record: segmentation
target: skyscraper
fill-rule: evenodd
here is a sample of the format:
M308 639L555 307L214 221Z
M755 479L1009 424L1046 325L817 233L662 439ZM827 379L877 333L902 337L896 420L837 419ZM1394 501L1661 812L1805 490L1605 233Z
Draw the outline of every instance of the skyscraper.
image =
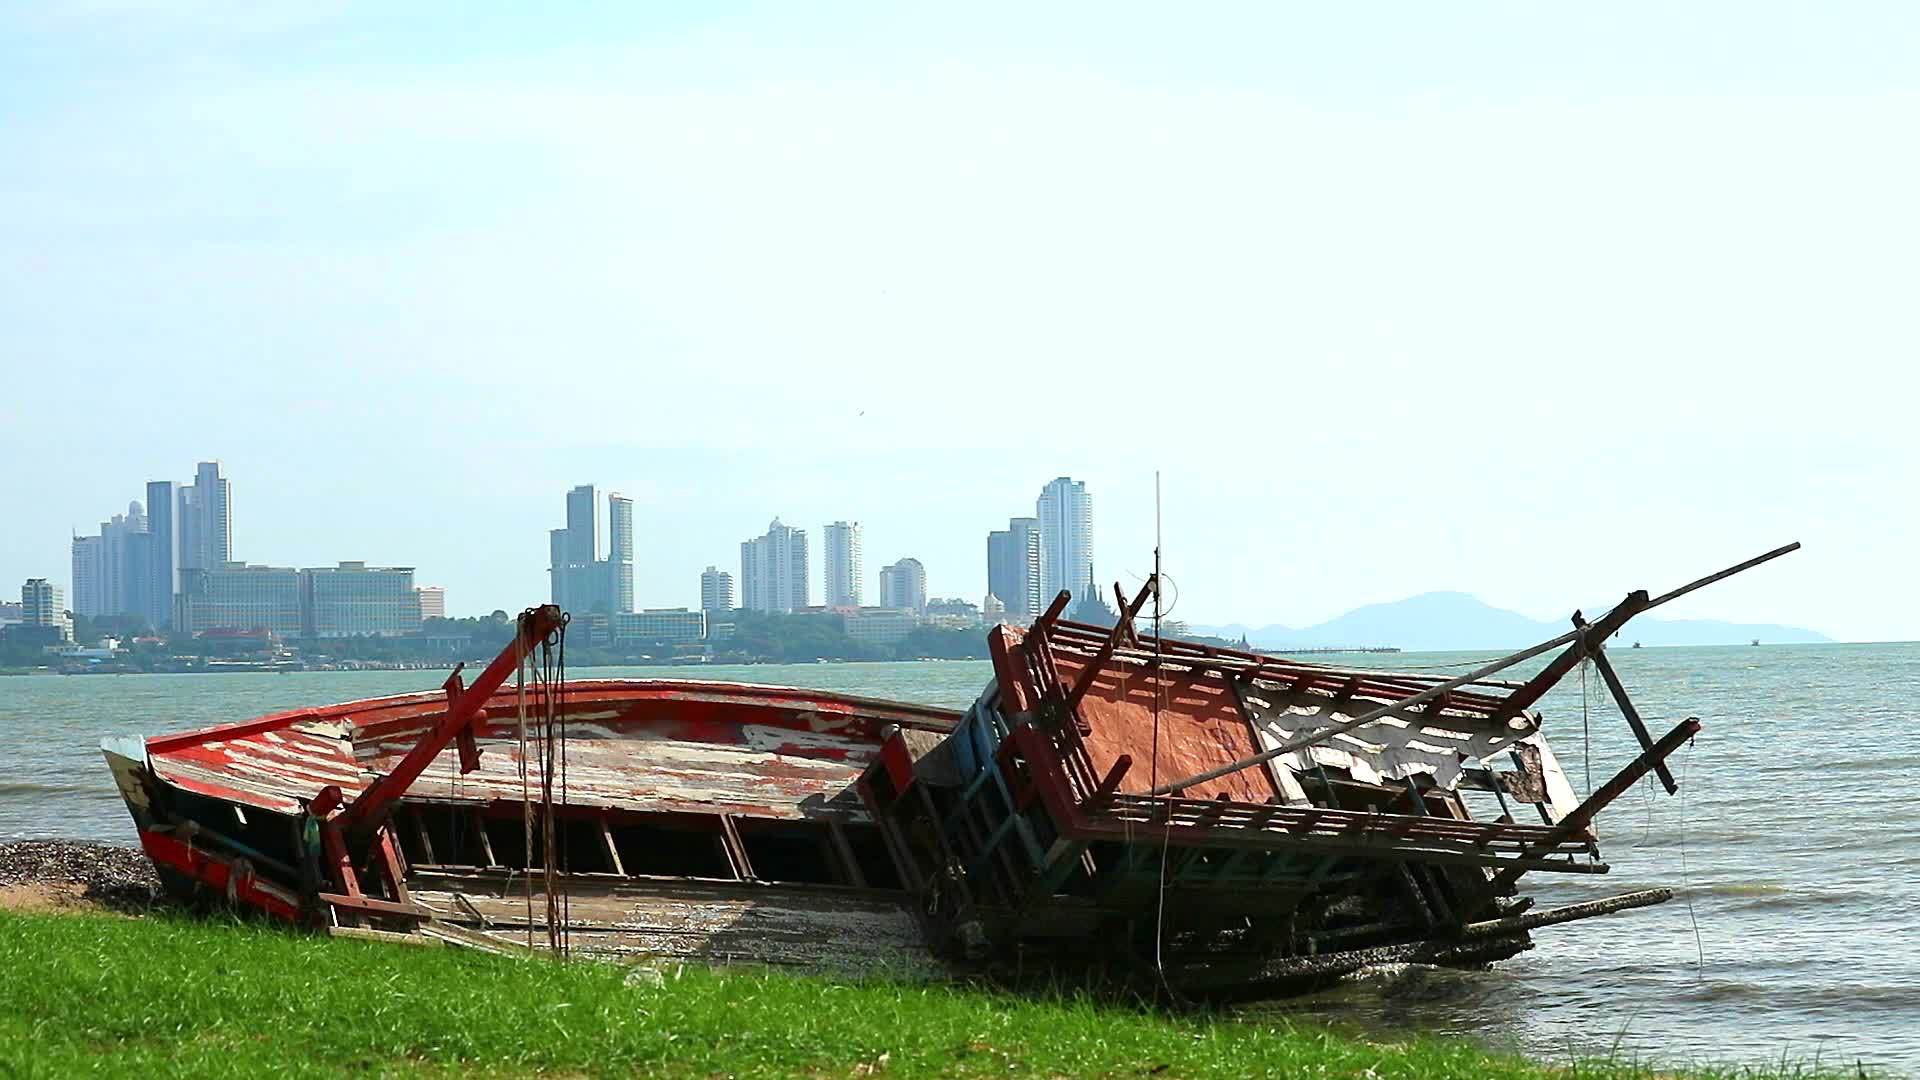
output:
M596 561L598 550L598 525L596 491L592 485L578 485L568 492L566 498L566 529L568 536L568 546L565 553L569 563L585 566Z
M609 535L609 548L606 571L607 585L606 602L611 613L626 613L634 611L634 564L633 501L616 492L608 495Z
M838 521L823 527L823 562L825 570L824 602L830 607L860 607L863 601L862 529L858 522Z
M577 608L584 611L587 597L583 594L578 594L578 574L574 573L568 561L568 554L571 548L570 530L563 528L549 530L550 550L550 601L567 612Z
M733 575L710 565L701 573L700 602L701 609L708 614L731 612L736 607Z
M177 527L179 536L178 568L215 569L233 559L231 529L230 484L221 474L220 462L212 461L197 464L195 482L179 490Z
M1062 589L1070 590L1077 599L1092 575L1093 552L1090 497L1083 482L1060 476L1045 486L1037 502L1036 513L1040 535L1040 566L1041 596L1047 604Z
M71 576L73 595L73 611L78 615L94 617L106 614L105 581L103 566L103 538L98 535L73 537L71 543Z
M1038 518L1017 517L1009 520L1008 529L989 532L987 547L989 593L1000 601L1008 618L1016 620L1030 619L1039 616L1051 598L1042 598L1040 569L1041 545Z
M140 592L139 613L156 629L169 626L172 620L173 598L178 591L179 539L176 512L178 495L176 482L170 481L149 481L146 486L148 531L151 535L147 552L145 581Z
M153 548L145 511L138 501L132 501L126 513L101 523L98 535L72 538L72 556L74 612L91 617L144 613Z
M139 501L131 501L125 515L114 515L109 521L101 523L100 588L101 611L96 614L115 615L136 611L138 604L139 589L138 582L144 575L144 560L138 557L136 537L146 532L146 515Z
M925 570L919 560L909 557L883 568L880 573L880 607L923 613L927 603Z
M806 530L785 526L775 517L765 535L744 541L741 546L742 575L741 573L742 607L767 612L790 612L810 605L808 543Z
M74 612L89 616L136 615L156 629L170 624L177 582L178 560L188 554L179 543L177 511L182 497L175 482L151 481L146 484L147 504L130 501L127 512L102 523L98 535L72 539ZM205 490L223 494L223 480L208 480ZM217 521L205 535L224 535Z
M603 560L598 557L598 512L596 492L592 485L578 485L566 495L566 528L550 530L550 569L552 602L571 612L608 614L633 610L633 550L632 500L614 492L608 495L610 557Z

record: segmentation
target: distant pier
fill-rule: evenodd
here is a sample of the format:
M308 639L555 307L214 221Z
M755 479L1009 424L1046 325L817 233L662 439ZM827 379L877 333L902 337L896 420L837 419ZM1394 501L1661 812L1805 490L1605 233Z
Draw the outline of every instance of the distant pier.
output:
M1363 647L1325 647L1282 649L1258 649L1254 651L1264 655L1283 656L1369 653L1380 654L1401 653L1401 648L1388 646L1365 646Z

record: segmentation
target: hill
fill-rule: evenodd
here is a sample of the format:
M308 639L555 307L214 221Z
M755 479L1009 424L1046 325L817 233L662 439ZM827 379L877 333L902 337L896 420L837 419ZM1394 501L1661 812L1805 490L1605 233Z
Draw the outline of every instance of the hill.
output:
M1412 651L1521 648L1558 635L1570 628L1568 622L1538 620L1490 605L1466 593L1441 591L1425 593L1394 602L1367 605L1305 629L1274 624L1254 628L1235 623L1222 626L1193 625L1192 632L1236 640L1244 635L1257 648L1322 648L1390 646ZM1766 643L1812 643L1832 640L1816 631L1786 625L1733 623L1716 620L1665 620L1642 617L1631 622L1622 637L1649 645L1698 645L1745 644L1756 639ZM1597 616L1605 607L1588 608L1589 617Z

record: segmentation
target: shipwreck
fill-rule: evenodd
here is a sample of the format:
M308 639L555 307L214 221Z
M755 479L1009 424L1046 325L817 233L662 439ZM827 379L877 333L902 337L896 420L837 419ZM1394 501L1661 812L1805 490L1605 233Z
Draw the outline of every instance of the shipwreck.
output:
M147 852L169 892L343 935L514 951L536 949L952 976L1094 978L1194 995L1262 994L1394 961L1477 967L1518 954L1539 928L1664 902L1665 888L1542 910L1518 890L1527 873L1604 874L1595 816L1649 773L1675 792L1666 759L1701 729L1691 717L1659 736L1648 730L1605 654L1606 642L1636 615L1799 547L1794 543L1656 597L1637 591L1591 622L1576 613L1566 634L1456 676L1354 669L1158 637L1146 622L1158 575L1121 604L1112 628L1065 621L1066 592L1030 626L989 629L992 678L964 712L804 689L683 680L567 680L563 661L567 615L550 605L524 611L511 644L468 686L458 669L439 690L290 711L182 734L107 740L103 750ZM1595 666L1638 741L1640 753L1582 797L1547 743L1537 702L1583 661ZM1524 681L1493 676L1548 656Z

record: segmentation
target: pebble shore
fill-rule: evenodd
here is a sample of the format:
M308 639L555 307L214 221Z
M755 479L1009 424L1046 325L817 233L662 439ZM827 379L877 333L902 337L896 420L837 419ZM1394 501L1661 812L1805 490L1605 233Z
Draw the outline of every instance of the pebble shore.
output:
M39 885L81 885L84 898L120 910L143 910L155 904L160 884L148 859L138 848L79 841L53 840L27 840L0 843L0 888Z

